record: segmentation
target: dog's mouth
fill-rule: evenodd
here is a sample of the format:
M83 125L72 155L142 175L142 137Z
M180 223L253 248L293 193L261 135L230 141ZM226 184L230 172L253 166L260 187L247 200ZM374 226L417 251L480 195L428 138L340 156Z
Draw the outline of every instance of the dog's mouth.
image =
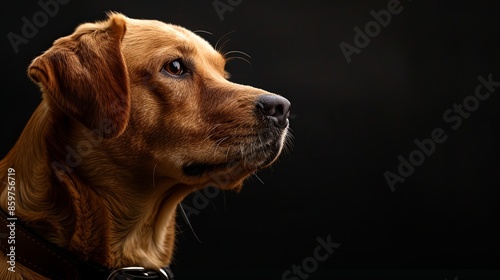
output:
M192 163L184 165L182 169L183 169L183 173L187 176L191 177L195 177L200 176L208 172L215 172L218 170L223 170L228 164L229 163L214 164L198 162L194 162L196 163Z
M228 156L231 160L223 162L204 162L202 161L185 164L182 168L183 173L189 177L199 177L205 175L212 177L227 173L236 178L249 175L272 164L278 157L285 144L286 136L286 132L283 132L283 135L277 139L265 141L261 139L248 144L240 144L229 147L227 152Z

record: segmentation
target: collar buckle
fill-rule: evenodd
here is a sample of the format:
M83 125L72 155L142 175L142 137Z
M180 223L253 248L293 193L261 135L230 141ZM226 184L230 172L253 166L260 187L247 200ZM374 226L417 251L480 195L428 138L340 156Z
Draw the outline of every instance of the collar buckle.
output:
M172 271L167 267L161 268L157 270L149 270L142 267L126 267L114 270L108 277L107 280L140 280L144 279L157 280L174 280Z

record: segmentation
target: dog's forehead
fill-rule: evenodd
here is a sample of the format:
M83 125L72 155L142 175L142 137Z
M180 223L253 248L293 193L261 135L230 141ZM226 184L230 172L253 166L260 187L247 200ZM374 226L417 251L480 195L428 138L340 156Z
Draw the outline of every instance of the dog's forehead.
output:
M204 39L193 32L183 27L155 20L140 20L127 18L127 30L131 32L126 32L126 40L134 41L136 42L127 42L129 43L146 45L152 48L156 48L164 46L171 46L181 50L185 53L192 54L200 54L209 56L214 59L219 60L224 60L223 56L218 52Z

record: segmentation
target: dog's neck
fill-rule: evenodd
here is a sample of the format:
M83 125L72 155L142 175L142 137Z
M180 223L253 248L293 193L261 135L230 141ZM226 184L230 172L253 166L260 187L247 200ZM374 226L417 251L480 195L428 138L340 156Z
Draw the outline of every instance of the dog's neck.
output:
M1 163L0 168L2 172L10 167L16 168L18 200L16 214L21 219L27 222L36 232L49 241L72 252L77 256L85 260L91 260L112 268L139 265L148 268L157 268L170 264L175 233L175 213L177 205L193 189L193 185L188 188L169 178L155 178L152 167L135 163L135 167L144 170L134 170L133 174L141 174L133 176L126 162L116 162L112 154L121 152L112 148L102 139L83 130L82 125L69 124L63 122L75 122L66 117L58 118L53 116L56 112L50 110L44 100L37 109L15 146ZM67 143L66 147L54 146L54 143ZM1 199L6 199L6 192L4 188ZM65 139L50 139L48 135ZM63 119L61 123L54 122Z

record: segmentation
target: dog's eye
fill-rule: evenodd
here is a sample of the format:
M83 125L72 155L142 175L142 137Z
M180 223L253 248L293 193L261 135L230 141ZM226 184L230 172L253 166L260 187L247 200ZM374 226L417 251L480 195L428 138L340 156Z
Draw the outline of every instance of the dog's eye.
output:
M175 76L179 76L185 73L185 68L181 60L180 59L176 59L165 64L162 69L171 75Z

